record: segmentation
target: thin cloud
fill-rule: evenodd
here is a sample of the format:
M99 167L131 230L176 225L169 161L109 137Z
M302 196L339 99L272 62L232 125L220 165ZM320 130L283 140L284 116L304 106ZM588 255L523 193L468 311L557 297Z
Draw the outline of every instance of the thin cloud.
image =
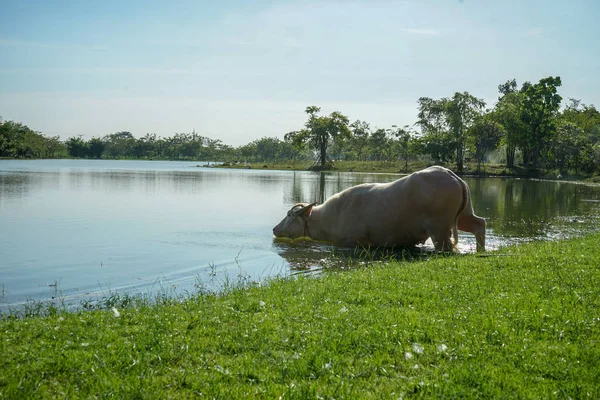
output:
M19 47L51 49L81 50L106 50L109 48L105 46L95 45L86 45L74 43L56 43L36 42L19 40L9 39L0 39L0 47Z
M72 68L67 67L65 68L0 68L0 74L20 74L24 73L31 74L130 74L137 75L141 74L154 75L208 75L223 76L232 74L246 76L269 76L276 72L270 71L245 71L243 72L224 69L216 70L218 69L168 68L120 67L106 67Z
M543 35L544 31L544 29L542 28L534 28L529 30L525 33L529 36L539 36Z
M436 30L430 29L418 29L408 28L404 28L400 31L407 33L416 35L429 36L439 36L440 32Z

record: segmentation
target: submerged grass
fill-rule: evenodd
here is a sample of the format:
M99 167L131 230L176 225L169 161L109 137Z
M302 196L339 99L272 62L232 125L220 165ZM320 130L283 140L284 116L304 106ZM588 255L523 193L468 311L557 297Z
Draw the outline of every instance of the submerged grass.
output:
M84 311L29 318L4 317L0 322L0 398L47 398L52 397L187 398L400 398L405 397L483 398L600 398L600 235L585 238L511 247L485 257L474 255L439 256L422 261L378 263L348 271L323 272L320 277L300 276L293 279L276 279L263 287L229 287L224 293L153 303L138 302L108 310Z

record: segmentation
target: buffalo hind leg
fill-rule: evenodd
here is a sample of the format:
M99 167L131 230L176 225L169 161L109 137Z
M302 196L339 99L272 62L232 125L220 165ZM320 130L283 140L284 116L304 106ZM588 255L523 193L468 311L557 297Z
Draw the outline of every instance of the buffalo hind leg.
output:
M476 247L477 251L485 251L485 234L486 224L485 219L478 217L474 215L468 216L461 216L458 221L458 229L462 231L473 233L475 235L476 243Z

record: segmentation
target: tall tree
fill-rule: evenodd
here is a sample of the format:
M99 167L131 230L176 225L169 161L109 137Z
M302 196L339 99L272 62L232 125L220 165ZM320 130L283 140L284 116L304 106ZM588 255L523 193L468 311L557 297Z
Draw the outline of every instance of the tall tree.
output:
M469 142L471 150L475 157L477 162L477 171L481 171L481 165L485 160L486 155L491 151L497 148L503 135L503 128L495 119L490 112L479 117L470 128L469 133Z
M443 162L450 154L454 153L457 171L463 171L464 157L467 141L467 132L486 105L482 99L476 98L467 92L457 93L451 98L443 98L439 100L424 98L419 98L419 121L417 122L421 127L430 150L434 149L440 154L433 157L439 156Z
M504 134L502 140L502 144L504 145L506 154L506 166L510 168L514 168L517 147L525 133L526 126L521 119L521 107L523 96L519 91L514 90L506 91L507 84L499 86L499 90L502 95L496 104L493 114L495 120L502 125ZM508 81L514 84L516 88L516 80Z
M526 134L521 142L523 148L524 162L527 166L535 169L539 167L541 161L547 156L546 152L556 128L556 121L558 112L562 98L557 91L557 87L561 86L561 79L558 77L549 77L542 79L536 84L525 83L521 90L523 97L520 110L521 119L526 126Z
M88 153L89 157L95 158L100 159L104 150L105 146L104 142L101 139L97 138L93 138L89 140L87 145L88 149Z
M389 148L389 141L388 132L384 129L380 128L375 130L371 136L370 143L372 154L374 158L380 161L385 158L386 149Z
M418 119L417 124L421 129L422 135L419 140L419 144L423 152L430 155L436 162L451 160L455 149L449 134L449 127L447 121L445 112L447 99L444 98L437 100L426 97L421 97L418 101Z
M126 158L132 156L136 140L131 133L126 131L123 131L107 135L102 139L105 144L105 151L110 157L117 158Z
M77 137L72 137L68 139L66 143L69 155L76 158L85 158L88 153L88 147L87 143L83 140L81 135Z
M578 160L570 167L588 172L600 171L600 112L592 105L583 104L580 100L570 99L568 103L561 115L557 135L565 136L569 137L572 134L579 139L581 146L578 153ZM574 124L580 131L581 136L576 134L573 127L564 127L566 123Z
M550 141L549 156L553 164L561 173L565 173L568 168L572 168L577 172L579 171L582 159L582 153L585 147L585 136L582 129L574 123L566 121L561 121L558 125L555 133Z
M327 162L327 150L332 140L343 140L350 136L349 122L348 118L344 115L337 111L332 113L328 116L317 116L321 109L316 106L310 106L306 108L306 112L309 116L308 120L305 124L305 129L286 134L286 140L291 140L297 147L302 148L307 144L317 153L317 162L323 169Z
M357 120L351 124L351 133L350 142L351 148L354 153L359 161L363 160L365 151L368 145L371 133L369 124L364 121Z
M467 132L480 115L485 105L484 101L473 96L467 92L459 93L457 92L450 101L447 102L446 111L451 134L456 144L456 167L459 172L463 172L464 162L464 157L467 144Z

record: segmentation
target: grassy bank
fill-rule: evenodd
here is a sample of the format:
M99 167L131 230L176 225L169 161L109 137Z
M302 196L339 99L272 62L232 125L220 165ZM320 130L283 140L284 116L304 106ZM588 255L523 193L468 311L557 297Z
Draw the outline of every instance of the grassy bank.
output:
M486 257L474 255L441 257L425 261L376 264L349 271L329 272L318 278L278 279L266 286L231 290L221 296L205 295L182 302L116 310L83 312L22 319L6 318L0 321L0 398L96 397L139 398L318 398L397 398L406 397L481 398L600 398L600 235L582 239L511 247Z
M477 171L477 164L473 163L466 163L463 175L486 176L494 176L528 178L572 180L574 181L589 180L592 182L598 182L600 177L594 177L590 175L572 174L561 174L557 171L551 171L531 170L520 167L508 168L504 165L500 164L482 164L481 169ZM410 162L405 170L403 162L367 161L337 161L325 167L324 171L341 172L358 172L381 173L404 174L413 172L428 167L432 163L420 162ZM262 163L237 164L225 163L218 168L240 169L285 170L297 170L301 171L314 170L320 170L313 162L290 161L288 162ZM455 164L440 164L446 167L455 170Z

